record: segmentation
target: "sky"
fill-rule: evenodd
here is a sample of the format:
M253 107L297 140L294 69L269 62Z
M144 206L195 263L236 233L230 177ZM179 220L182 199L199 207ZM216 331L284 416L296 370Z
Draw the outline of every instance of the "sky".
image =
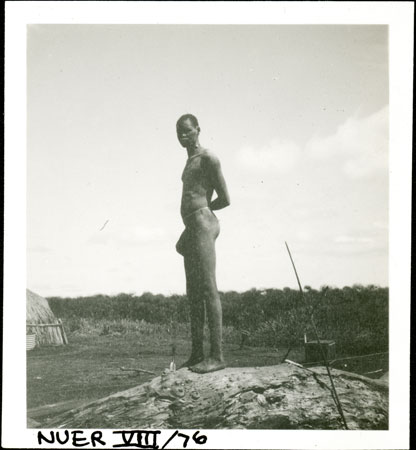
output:
M28 25L27 34L27 287L44 296L72 296L146 292L169 294L186 292L183 262L174 247L183 227L180 215L181 175L187 155L176 139L175 120L185 112L197 115L201 128L200 143L219 157L231 197L231 206L217 213L222 228L217 243L217 281L220 291L296 287L296 280L284 243L288 243L303 285L315 287L369 284L388 286L389 140L388 27L373 25Z

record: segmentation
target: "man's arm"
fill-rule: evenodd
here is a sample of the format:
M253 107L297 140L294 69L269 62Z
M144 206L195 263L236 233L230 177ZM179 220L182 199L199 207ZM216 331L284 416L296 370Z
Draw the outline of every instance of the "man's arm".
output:
M218 197L212 201L209 206L211 210L218 210L226 207L230 205L230 198L224 177L221 169L221 165L219 159L215 155L209 154L207 159L209 175L209 178L215 191Z

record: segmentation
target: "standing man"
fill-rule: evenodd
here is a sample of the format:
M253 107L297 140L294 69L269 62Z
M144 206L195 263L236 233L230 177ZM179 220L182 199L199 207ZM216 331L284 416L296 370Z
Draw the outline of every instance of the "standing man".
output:
M185 228L176 245L176 249L184 258L187 296L190 305L191 323L192 347L190 358L183 366L189 367L194 372L205 373L223 369L225 365L222 350L222 310L216 283L215 267L216 263L215 246L215 241L220 231L219 221L213 212L231 204L226 185L218 158L209 151L201 147L199 140L200 129L197 118L189 113L180 117L176 124L177 136L180 143L187 151L188 158L182 176L183 187L181 203L181 214ZM205 313L207 314L210 334L210 353L208 357L204 357L203 344ZM211 200L215 190L217 197Z

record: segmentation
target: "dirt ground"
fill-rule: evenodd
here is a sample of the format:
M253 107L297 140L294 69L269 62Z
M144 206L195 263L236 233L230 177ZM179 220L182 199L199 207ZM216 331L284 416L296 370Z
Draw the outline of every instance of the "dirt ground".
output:
M44 419L59 412L77 407L83 404L132 387L150 380L156 375L121 370L126 369L137 368L152 372L158 375L170 364L172 351L170 342L162 339L161 342L151 337L144 339L133 334L116 336L69 336L69 345L37 348L27 353L27 400L28 416L35 420ZM286 353L286 349L276 350L264 348L245 347L241 350L239 345L225 345L224 352L229 367L260 366L279 364ZM176 342L176 363L178 367L186 360L190 350L189 342L179 338ZM294 360L303 360L303 349L298 349L291 352L290 357Z
M148 381L170 366L172 351L172 340L166 335L147 335L131 333L120 333L108 335L81 335L73 334L68 336L70 344L62 346L39 347L27 352L27 406L30 423L43 420L60 412L80 406L85 403L128 389ZM259 367L279 364L287 354L287 348L274 349L266 347L241 346L237 343L226 343L224 347L224 355L229 367ZM388 354L377 354L373 357L361 359L346 359L333 362L331 366L338 369L359 373L374 378L382 377L388 370ZM178 368L186 360L190 352L190 344L186 336L175 338L176 355L175 361ZM304 348L300 347L290 350L289 359L300 363L304 362ZM154 373L143 373L124 369L140 369Z

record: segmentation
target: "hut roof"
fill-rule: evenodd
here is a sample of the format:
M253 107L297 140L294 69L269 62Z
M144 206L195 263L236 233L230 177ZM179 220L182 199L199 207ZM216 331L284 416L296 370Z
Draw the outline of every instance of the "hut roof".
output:
M40 324L49 324L56 323L57 319L50 308L48 301L44 298L33 292L28 289L26 289L27 300L26 305L26 319L27 323Z
M26 324L57 324L58 322L49 305L48 301L44 298L26 288ZM37 345L49 344L60 345L64 343L59 327L28 327L28 331L36 334Z

